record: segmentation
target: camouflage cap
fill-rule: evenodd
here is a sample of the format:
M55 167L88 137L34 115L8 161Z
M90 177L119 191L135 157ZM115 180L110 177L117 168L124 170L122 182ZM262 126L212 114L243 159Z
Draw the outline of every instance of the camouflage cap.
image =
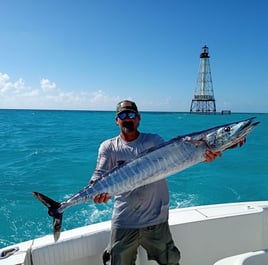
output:
M135 102L128 100L124 100L122 101L117 104L116 111L117 114L121 113L125 111L131 111L137 113L138 113L138 109L135 103Z

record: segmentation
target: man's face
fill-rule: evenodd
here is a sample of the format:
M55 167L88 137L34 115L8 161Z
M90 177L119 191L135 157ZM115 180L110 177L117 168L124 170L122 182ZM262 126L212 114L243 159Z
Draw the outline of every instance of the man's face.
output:
M136 131L139 125L140 117L140 115L134 112L130 111L126 111L121 113L116 117L116 122L117 124L124 133L128 133Z

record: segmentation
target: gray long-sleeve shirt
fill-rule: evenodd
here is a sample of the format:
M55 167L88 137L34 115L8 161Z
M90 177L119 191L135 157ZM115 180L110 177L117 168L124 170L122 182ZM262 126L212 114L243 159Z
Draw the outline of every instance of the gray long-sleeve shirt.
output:
M138 188L132 191L126 192L119 195L115 196L114 207L112 221L113 226L119 228L140 228L155 225L168 221L169 195L166 181L165 179ZM128 161L135 158L140 153L162 143L164 141L158 134L140 133L138 138L134 141L128 142L125 141L119 136L113 138L105 141L100 145L95 173L92 178L92 180L96 180L99 176L100 172L105 172L125 161Z

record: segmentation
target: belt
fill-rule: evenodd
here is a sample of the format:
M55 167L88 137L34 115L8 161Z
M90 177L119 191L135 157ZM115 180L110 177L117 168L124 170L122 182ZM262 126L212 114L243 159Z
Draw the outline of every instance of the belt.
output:
M151 226L149 226L142 229L146 231L151 231L156 229L160 227L160 224Z

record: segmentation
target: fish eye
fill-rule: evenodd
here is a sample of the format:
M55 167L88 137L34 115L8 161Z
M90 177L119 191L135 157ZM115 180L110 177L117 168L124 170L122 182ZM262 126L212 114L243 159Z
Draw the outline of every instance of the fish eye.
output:
M228 126L224 128L225 133L226 132L230 132L231 130L232 129Z

